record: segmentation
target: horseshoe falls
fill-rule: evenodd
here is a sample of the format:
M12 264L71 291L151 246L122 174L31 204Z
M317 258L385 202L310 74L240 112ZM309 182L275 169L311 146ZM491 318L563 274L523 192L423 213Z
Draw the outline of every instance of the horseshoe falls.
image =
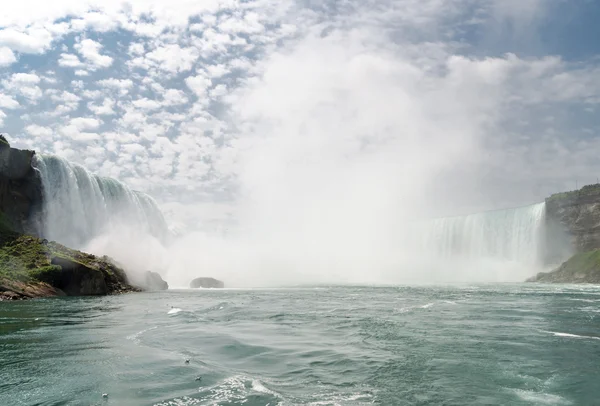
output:
M99 176L91 173L82 166L53 155L36 155L34 166L39 170L42 181L44 202L43 207L43 228L40 233L44 238L57 241L71 247L80 249L93 239L118 227L124 226L133 232L145 235L150 234L163 242L168 235L168 229L162 214L155 201L149 195L129 189L126 185L114 179Z
M511 266L531 270L544 266L546 254L546 234L545 203L540 203L529 206L484 212L461 216L441 218L428 221L421 225L418 235L417 245L430 256L438 260L472 266L481 267L480 272L484 272L485 264L495 263L502 267Z

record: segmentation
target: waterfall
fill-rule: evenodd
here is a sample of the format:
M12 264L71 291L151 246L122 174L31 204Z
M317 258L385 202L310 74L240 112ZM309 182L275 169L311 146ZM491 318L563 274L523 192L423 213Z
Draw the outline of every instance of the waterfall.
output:
M155 201L148 195L130 189L125 185L116 180L98 176L89 172L82 166L53 155L35 155L34 166L39 170L42 181L44 202L43 212L43 228L40 233L45 238L57 241L74 248L81 248L92 239L99 236L117 226L125 226L139 233L150 234L163 241L168 235L168 229L162 214Z
M440 218L426 222L422 231L420 245L435 256L439 258L456 259L470 261L485 259L516 263L526 266L537 266L543 261L545 236L544 230L545 222L545 202L524 207L478 213L464 216Z

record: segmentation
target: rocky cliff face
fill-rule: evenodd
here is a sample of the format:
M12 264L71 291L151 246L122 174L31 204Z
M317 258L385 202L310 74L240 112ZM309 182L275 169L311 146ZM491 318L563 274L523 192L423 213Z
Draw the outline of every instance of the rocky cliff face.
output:
M17 232L37 235L41 229L42 215L42 183L38 172L33 168L32 163L36 152L11 148L5 138L0 134L0 211L4 216L4 222Z
M562 231L564 235L568 235L568 242L574 252L580 252L589 251L600 247L600 184L588 185L577 191L555 194L546 199L546 215L550 226L554 232L558 232Z
M104 295L139 290L131 285L124 271L113 263L109 258L95 256L71 249L55 242L49 242L39 238L43 219L43 186L39 172L32 165L36 152L11 148L5 138L0 134L0 300L67 295L71 296L88 295Z

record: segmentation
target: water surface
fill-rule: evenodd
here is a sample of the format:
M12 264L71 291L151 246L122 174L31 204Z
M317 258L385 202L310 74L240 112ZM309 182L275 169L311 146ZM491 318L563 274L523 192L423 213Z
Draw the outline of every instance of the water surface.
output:
M328 287L285 289L167 291L98 298L62 298L0 303L0 405L247 405L595 405L600 395L600 287L523 285L419 287Z

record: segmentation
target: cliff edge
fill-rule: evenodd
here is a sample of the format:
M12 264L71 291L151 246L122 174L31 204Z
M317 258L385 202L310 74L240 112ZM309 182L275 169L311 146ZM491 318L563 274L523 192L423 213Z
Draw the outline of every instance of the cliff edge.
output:
M9 300L51 296L104 295L140 290L130 285L124 271L106 257L98 257L71 249L55 242L50 242L36 237L42 229L43 187L39 173L32 165L36 152L11 148L5 137L0 134L0 300Z
M547 218L556 224L571 237L571 244L574 252L584 252L600 248L600 184L594 184L585 186L579 190L568 192L553 194L545 200L546 204L546 214Z

